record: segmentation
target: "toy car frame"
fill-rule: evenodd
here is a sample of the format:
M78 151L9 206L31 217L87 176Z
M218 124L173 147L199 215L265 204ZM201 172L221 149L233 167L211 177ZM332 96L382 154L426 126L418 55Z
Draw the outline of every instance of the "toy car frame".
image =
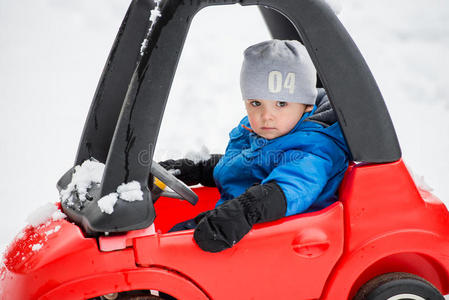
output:
M109 56L88 115L74 165L93 158L105 164L102 183L90 189L91 198L84 204L75 208L62 202L60 207L69 218L26 227L7 249L0 272L0 295L1 299L323 299L390 299L442 299L449 291L449 214L444 204L429 192L418 189L402 161L400 148L391 120L376 82L356 46L329 6L321 0L243 0L189 1L167 0L155 3L151 0L133 0L126 15ZM155 145L172 80L192 18L203 6L237 4L259 6L273 38L302 40L315 64L320 79L334 108L351 153L352 162L339 189L338 201L323 210L287 217L273 222L258 224L234 247L219 253L203 252L192 240L192 230L166 233L173 225L214 207L220 196L216 188L201 187L194 189L198 200L176 181L170 184L191 203L171 197L160 197L154 205L148 184L150 173L157 177L166 175L152 162L153 148L148 149L148 145ZM114 191L122 182L139 181L144 193L144 200L127 203L118 201L113 214L103 214L96 204L100 198ZM68 185L74 172L73 167L57 183L61 191ZM150 13L156 9L162 14L155 18ZM37 252L32 245L41 245Z

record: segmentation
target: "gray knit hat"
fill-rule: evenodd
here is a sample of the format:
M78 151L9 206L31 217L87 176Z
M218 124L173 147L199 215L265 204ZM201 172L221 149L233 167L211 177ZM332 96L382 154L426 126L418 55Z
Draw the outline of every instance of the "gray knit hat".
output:
M240 80L241 91L243 99L251 99L274 100L301 103L309 105L313 105L317 96L316 81L316 70L304 46L299 42L295 40L269 40L251 46L244 51L244 59L241 71Z

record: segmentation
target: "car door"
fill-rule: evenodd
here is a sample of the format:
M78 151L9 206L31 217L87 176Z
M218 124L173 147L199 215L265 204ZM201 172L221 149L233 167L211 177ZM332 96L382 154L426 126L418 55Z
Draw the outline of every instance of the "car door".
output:
M344 237L343 203L337 202L320 211L287 217L273 222L258 224L238 243L233 247L218 253L211 253L201 250L193 240L193 230L189 230L155 235L139 238L134 241L136 265L146 268L157 267L168 271L182 274L214 299L314 299L319 298L330 272L342 253Z

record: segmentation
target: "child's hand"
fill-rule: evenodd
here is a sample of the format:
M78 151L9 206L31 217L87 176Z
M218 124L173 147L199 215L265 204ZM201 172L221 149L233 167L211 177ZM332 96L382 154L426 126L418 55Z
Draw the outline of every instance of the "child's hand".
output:
M244 193L238 197L227 201L214 209L203 214L198 219L198 224L194 233L194 238L199 247L205 251L212 252L219 252L231 247L242 239L251 229L254 224L262 222L272 221L284 217L286 210L286 201L282 190L275 181L265 184L252 186Z
M168 171L173 170L172 174L182 181L188 185L195 185L199 183L201 179L202 168L199 164L195 164L192 160L186 159L181 159L175 160L172 159L164 161L158 163Z
M174 160L172 159L160 162L158 163L167 170L173 170L173 175L188 185L195 185L200 183L205 186L216 186L213 177L213 170L215 166L218 162L222 156L221 154L212 154L208 160L199 161L195 163L195 162L189 159L182 159Z
M231 247L246 235L251 229L253 225L252 222L248 221L245 215L243 206L238 197L233 199L228 201L211 211L205 214L197 226L194 233L194 238L199 247L205 251L212 252L218 252Z

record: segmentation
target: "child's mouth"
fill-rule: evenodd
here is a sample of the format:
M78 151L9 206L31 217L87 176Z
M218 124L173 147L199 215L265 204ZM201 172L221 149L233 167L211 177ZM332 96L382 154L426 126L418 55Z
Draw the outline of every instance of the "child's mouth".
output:
M272 127L263 127L260 129L265 130L273 130L276 128Z

